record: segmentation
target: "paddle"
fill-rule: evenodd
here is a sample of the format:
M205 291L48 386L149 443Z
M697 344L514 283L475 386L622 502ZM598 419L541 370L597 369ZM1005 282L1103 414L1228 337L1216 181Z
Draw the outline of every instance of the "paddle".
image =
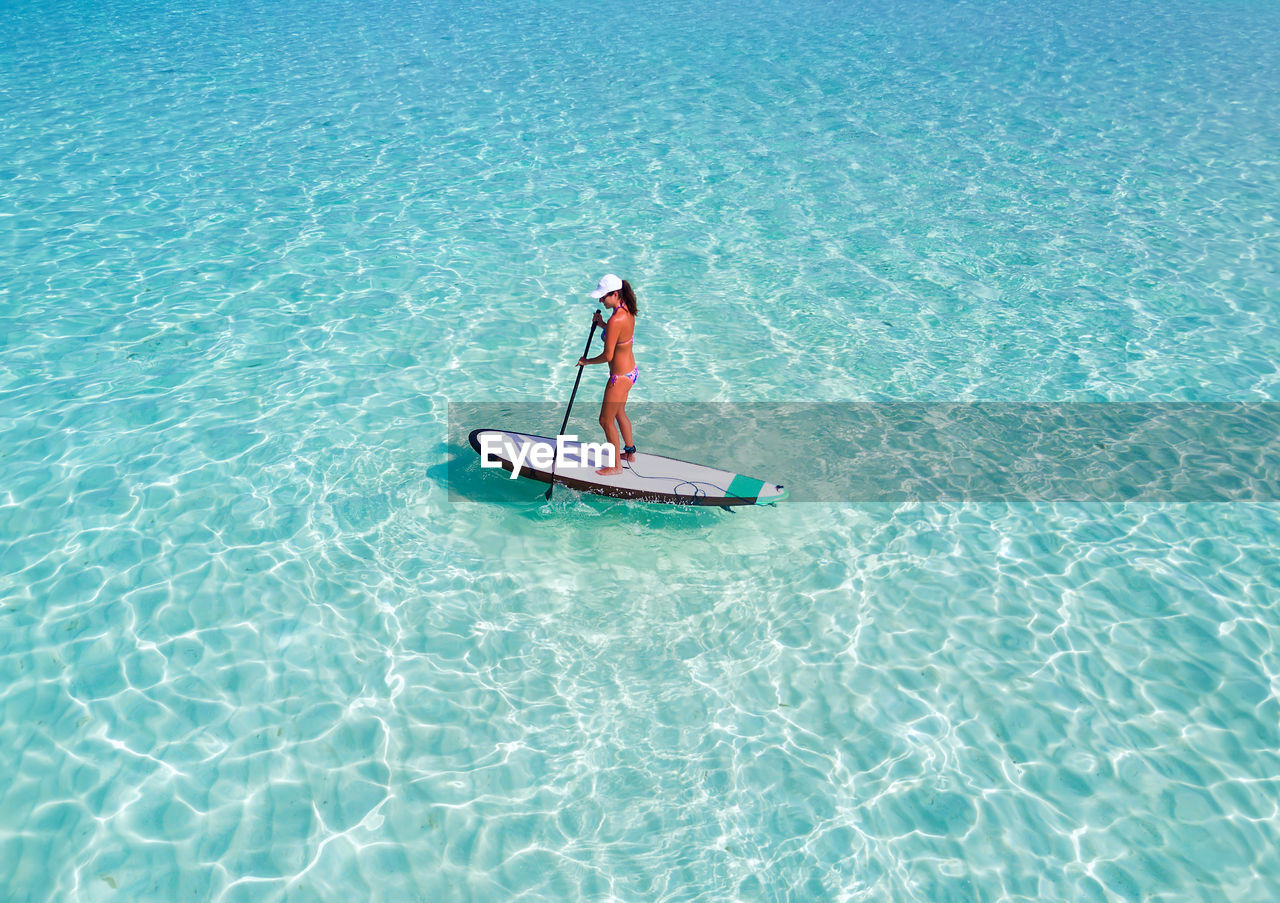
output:
M583 366L579 365L574 385L562 425L557 436L562 435L567 427L572 407L582 376ZM587 357L590 352L591 343L598 324L594 314L591 327L582 357ZM551 501L554 485L555 468L557 461L553 458L550 478L551 482L544 496L547 501Z

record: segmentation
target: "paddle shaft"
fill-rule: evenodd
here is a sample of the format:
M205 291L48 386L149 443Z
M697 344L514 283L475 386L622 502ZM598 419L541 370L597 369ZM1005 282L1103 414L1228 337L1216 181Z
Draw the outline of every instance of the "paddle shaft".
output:
M571 395L558 436L563 434L567 426L572 408L581 379L584 366L579 365L577 374ZM591 327L582 357L586 358L589 354L591 345L597 325L594 315L593 317ZM553 456L550 478L551 482L545 496L548 501L551 499L554 486L555 467L557 462Z

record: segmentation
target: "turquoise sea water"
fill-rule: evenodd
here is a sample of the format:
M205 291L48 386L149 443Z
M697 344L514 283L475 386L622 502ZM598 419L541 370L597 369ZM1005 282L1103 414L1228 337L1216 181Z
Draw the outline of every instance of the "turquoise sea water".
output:
M637 401L1037 400L1041 401L1276 400L1279 356L1280 6L1264 2L836 3L633 3L51 2L0 3L0 779L0 884L8 901L430 901L449 900L1274 901L1280 893L1280 505L789 505L737 514L677 511L529 490L514 504L451 503L446 481L448 401L564 401L590 315L584 294L606 270L634 281L642 304ZM590 373L574 421L591 431L600 372Z

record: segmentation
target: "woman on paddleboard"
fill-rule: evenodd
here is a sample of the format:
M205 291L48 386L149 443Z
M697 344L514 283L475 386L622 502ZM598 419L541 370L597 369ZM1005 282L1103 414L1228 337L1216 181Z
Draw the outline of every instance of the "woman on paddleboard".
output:
M605 431L607 441L614 447L614 467L599 468L596 472L599 476L623 473L622 461L632 461L635 453L631 423L625 412L625 405L631 388L639 376L632 348L637 310L636 298L630 284L613 274L607 274L600 279L595 290L589 294L611 310L612 314L606 324L600 312L596 310L594 323L605 328L603 353L594 357L578 359L579 366L609 362L611 374L606 385L599 420Z

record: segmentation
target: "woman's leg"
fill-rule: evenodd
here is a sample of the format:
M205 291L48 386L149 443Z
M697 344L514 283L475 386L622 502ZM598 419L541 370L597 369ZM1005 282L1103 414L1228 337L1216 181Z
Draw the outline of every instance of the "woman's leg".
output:
M595 472L600 475L622 474L622 458L620 436L618 426L625 418L623 410L630 386L630 380L624 379L613 380L613 384L606 387L599 418L599 422L605 431L606 439L614 448L614 467L600 468ZM625 429L630 433L630 424L628 419Z
M625 397L618 409L616 416L616 420L620 428L622 443L625 446L634 446L632 427L630 420L625 411L626 398ZM634 456L628 453L623 453L623 460L632 461Z

